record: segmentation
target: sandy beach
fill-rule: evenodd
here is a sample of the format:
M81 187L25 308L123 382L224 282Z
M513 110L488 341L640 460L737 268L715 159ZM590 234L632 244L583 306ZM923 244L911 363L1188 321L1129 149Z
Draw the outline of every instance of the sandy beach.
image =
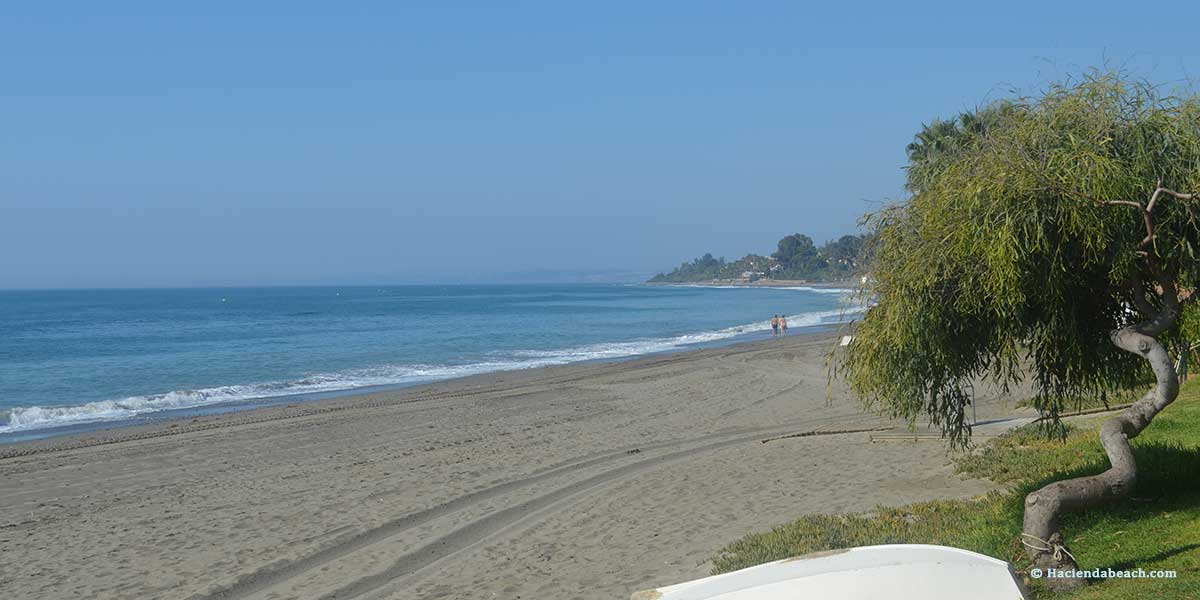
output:
M485 375L408 389L92 433L0 447L0 589L4 598L405 598L628 598L633 591L707 575L713 553L740 536L811 512L866 511L876 506L980 494L992 484L954 475L944 446L938 442L872 443L869 430L899 425L867 414L837 389L828 403L823 358L835 338L820 334L648 357L617 363L591 363ZM983 395L978 408L981 420L1011 414L1007 400ZM816 435L764 440L810 431Z

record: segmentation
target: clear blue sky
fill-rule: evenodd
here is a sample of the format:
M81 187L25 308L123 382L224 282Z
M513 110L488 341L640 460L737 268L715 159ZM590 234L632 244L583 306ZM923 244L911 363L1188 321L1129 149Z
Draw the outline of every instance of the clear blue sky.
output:
M767 252L784 233L805 232L820 242L855 230L856 219L884 199L901 197L903 148L922 122L1106 61L1159 82L1174 83L1199 75L1198 3L1154 3L1137 10L1126 3L956 2L938 6L911 3L690 2L191 3L18 3L0 7L0 109L0 288L389 283L491 279L534 269L657 271L707 251L733 258L749 251Z

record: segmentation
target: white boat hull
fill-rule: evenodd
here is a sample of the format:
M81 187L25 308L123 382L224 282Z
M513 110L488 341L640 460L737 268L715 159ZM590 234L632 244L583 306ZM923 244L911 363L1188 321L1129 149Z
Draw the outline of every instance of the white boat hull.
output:
M874 600L878 599L917 600L1019 600L1027 598L1009 563L965 550L935 545L880 545L817 553L756 566L741 570L633 594L632 600Z

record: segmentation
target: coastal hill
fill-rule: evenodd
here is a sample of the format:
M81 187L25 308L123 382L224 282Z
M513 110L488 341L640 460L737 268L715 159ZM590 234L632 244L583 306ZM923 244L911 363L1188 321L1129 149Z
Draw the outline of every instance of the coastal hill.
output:
M809 236L797 233L783 237L777 244L777 250L769 256L749 254L735 261L727 261L724 257L714 258L710 253L683 264L668 273L658 273L646 283L686 283L717 282L735 284L769 284L773 282L805 283L822 282L841 282L853 279L863 261L865 235L846 235L818 247Z

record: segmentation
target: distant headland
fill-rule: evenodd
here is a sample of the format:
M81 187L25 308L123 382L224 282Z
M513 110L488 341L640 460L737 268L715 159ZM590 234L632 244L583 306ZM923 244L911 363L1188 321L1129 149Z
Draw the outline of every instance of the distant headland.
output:
M749 254L735 261L727 261L724 257L714 258L711 253L682 264L668 273L660 273L647 280L647 284L690 284L783 287L812 284L842 284L856 281L867 245L863 235L846 235L818 247L809 236L798 233L786 236L777 242L777 250L769 256Z

